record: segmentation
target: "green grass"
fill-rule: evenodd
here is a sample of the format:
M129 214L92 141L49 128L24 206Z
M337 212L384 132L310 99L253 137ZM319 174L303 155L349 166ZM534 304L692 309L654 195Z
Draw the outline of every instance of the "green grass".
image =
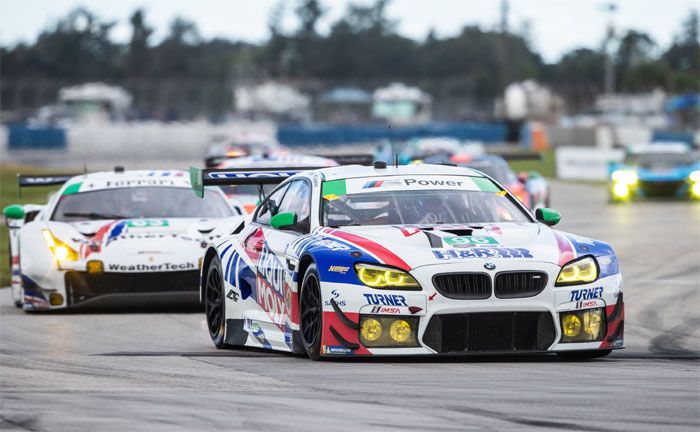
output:
M517 173L521 171L537 171L545 177L552 178L556 177L555 166L554 151L553 149L549 149L541 153L543 158L540 160L535 160L509 161L509 164L513 170Z
M0 208L4 209L7 206L13 204L45 204L50 193L58 189L59 186L24 188L20 199L17 194L17 173L28 174L39 174L54 173L57 171L33 167L0 164ZM11 277L9 263L9 241L7 227L4 221L0 224L0 287L7 287L10 283Z

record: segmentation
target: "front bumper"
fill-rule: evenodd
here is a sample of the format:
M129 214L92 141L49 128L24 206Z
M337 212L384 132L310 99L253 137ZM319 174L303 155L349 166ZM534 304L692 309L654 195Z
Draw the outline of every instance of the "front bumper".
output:
M323 353L327 355L340 354L371 355L501 354L534 353L580 350L615 349L623 347L624 308L621 276L616 274L587 285L560 287L553 287L559 268L551 263L515 263L499 264L499 271L526 269L547 272L549 281L542 291L531 296L520 298L499 298L492 292L488 298L469 300L447 298L435 289L431 282L435 270L429 266L417 269L412 272L423 288L422 292L374 290L355 286L342 288L335 286L328 290L345 293L360 291L360 297L348 295L341 297L344 307L330 308L324 307ZM418 347L377 348L365 347L362 343L357 326L347 324L358 323L369 314L398 318L405 317L418 318L416 336ZM561 343L562 335L559 315L569 312L603 307L605 319L605 327L600 337L590 342ZM397 305L385 305L367 304L367 300L386 299L391 302L392 297ZM365 296L367 292L380 294L379 297ZM445 272L445 266L441 266L440 272Z
M696 196L693 192L693 183L687 180L680 179L674 180L645 180L641 179L633 184L621 185L615 182L610 184L610 196L612 201L625 201L637 199L652 198L698 199L700 196Z
M198 301L199 270L192 271L164 272L122 273L109 273L91 274L86 272L72 271L66 272L65 278L66 282L66 300L67 306L73 306L99 300L105 300L110 297L126 297L130 296L156 298L161 295L165 301L170 296L181 298L186 298L188 294Z

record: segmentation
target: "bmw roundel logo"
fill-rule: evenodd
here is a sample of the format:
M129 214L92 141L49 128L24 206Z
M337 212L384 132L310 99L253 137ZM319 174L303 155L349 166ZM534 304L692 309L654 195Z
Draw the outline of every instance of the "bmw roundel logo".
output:
M496 268L495 264L488 262L484 264L484 268L488 270L494 270Z

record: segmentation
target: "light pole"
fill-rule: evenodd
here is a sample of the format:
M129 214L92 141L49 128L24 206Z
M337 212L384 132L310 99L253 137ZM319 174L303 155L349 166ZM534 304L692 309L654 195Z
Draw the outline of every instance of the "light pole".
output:
M617 6L613 1L604 5L605 10L608 14L608 21L605 39L603 44L603 48L605 57L604 72L604 86L605 94L610 94L614 93L615 88L614 66L614 62L612 50L612 43L615 37L614 20L614 14L617 10Z

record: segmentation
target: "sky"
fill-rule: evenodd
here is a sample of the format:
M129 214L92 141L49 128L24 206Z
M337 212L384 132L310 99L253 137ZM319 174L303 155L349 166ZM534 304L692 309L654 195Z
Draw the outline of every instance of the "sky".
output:
M145 8L148 25L156 28L155 41L165 36L170 20L179 15L196 22L202 36L207 39L215 37L260 42L268 37L268 15L280 0L21 0L0 0L0 46L11 46L21 41L33 42L41 30L52 25L75 7L86 6L104 20L116 20L117 24L112 34L115 41L124 42L130 38L129 15L137 8ZM604 7L610 0L509 0L509 27L516 31L528 25L532 44L548 62L553 62L572 49L581 47L600 48L609 16ZM398 32L404 35L421 41L432 28L441 37L454 35L465 25L478 25L484 28L495 28L500 21L501 0L393 0L388 7L388 18L399 20ZM620 33L632 28L648 32L662 49L669 46L691 8L700 9L700 0L614 0L618 7L613 17L616 31ZM323 33L344 13L351 0L322 0L327 12L319 24L319 31ZM292 31L297 25L293 10L297 0L286 0L284 27ZM353 0L359 4L372 4L372 0Z

